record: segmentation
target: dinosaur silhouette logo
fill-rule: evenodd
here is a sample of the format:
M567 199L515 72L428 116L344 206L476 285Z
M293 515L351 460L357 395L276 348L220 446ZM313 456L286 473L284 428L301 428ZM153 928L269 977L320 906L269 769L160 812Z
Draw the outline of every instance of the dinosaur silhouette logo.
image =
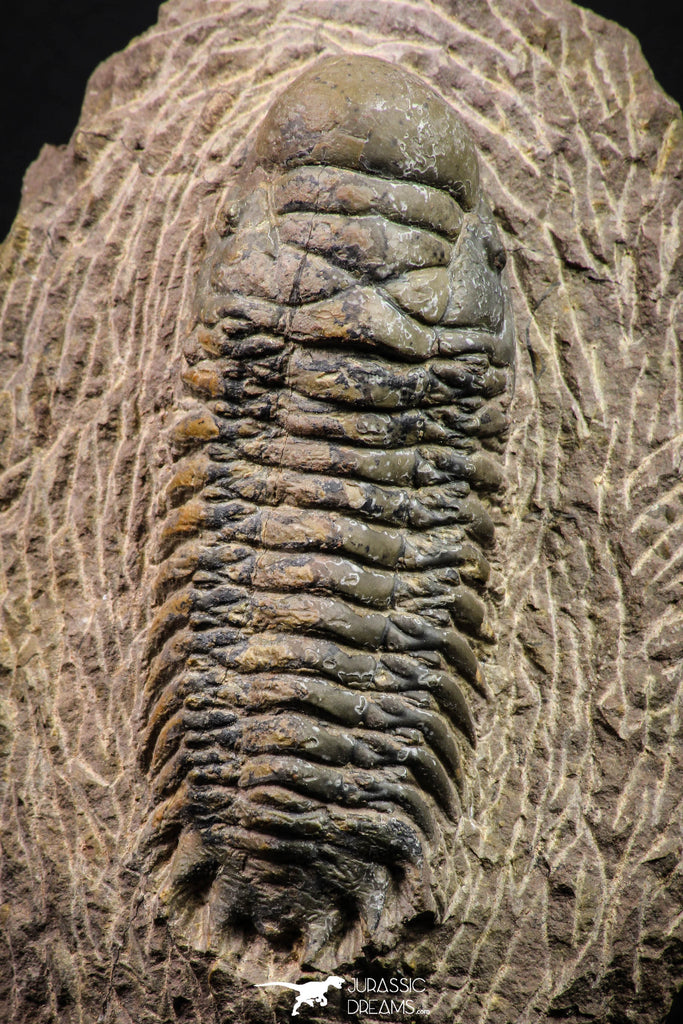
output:
M276 981L257 984L256 987L281 987L288 988L297 992L297 996L293 1007L291 1016L298 1016L298 1009L304 1005L312 1006L316 1004L320 1006L327 1005L326 993L331 988L340 989L345 982L343 978L336 976L328 976L326 980L321 982L314 981L297 984Z

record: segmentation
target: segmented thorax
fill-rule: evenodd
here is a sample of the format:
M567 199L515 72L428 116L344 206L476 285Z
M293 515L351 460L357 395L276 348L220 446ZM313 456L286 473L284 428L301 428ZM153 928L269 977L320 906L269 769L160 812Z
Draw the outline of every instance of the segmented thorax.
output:
M195 341L183 378L196 403L174 431L177 463L166 492L158 545L157 614L150 631L144 750L155 801L149 833L159 885L179 923L200 942L266 941L310 958L322 948L354 950L421 913L439 920L455 883L448 848L466 797L466 763L476 736L473 710L486 691L476 651L491 639L486 624L487 550L494 540L488 502L501 483L499 459L505 433L514 348L510 310L501 276L505 254L480 191L473 143L449 106L413 75L370 57L324 59L294 82L275 102L256 136L240 185L227 202L226 226L211 244L199 276Z

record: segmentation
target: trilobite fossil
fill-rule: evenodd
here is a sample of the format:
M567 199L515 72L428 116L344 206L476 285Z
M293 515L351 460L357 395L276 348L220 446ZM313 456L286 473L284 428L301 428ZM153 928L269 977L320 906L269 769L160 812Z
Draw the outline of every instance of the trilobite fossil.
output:
M260 941L310 957L323 948L353 952L378 933L390 934L418 915L438 922L456 883L448 848L467 794L465 763L475 740L475 705L487 692L476 651L492 639L486 621L487 548L494 542L488 503L499 487L514 355L512 316L503 276L505 253L479 185L476 155L470 137L450 106L417 77L374 57L344 57L318 60L276 99L258 130L199 273L196 326L183 379L195 405L174 427L175 471L163 494L158 539L157 613L149 633L143 752L154 801L147 835L155 878L178 923L199 943Z

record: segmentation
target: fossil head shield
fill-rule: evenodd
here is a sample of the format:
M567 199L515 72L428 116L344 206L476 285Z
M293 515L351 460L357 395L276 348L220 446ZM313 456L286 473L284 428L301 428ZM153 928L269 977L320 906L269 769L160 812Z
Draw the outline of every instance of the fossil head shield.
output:
M504 276L505 253L481 191L473 142L449 104L416 76L376 58L345 55L317 61L277 97L256 133L237 186L226 199L199 275L196 327L187 353L185 406L174 430L175 472L162 497L157 546L156 616L149 634L143 759L153 793L146 839L153 879L177 931L196 947L237 955L242 948L316 964L349 961L368 944L385 948L414 919L437 926L458 880L448 851L462 814L477 813L468 795L478 707L488 694L481 663L493 638L486 618L488 562L513 373L514 335Z

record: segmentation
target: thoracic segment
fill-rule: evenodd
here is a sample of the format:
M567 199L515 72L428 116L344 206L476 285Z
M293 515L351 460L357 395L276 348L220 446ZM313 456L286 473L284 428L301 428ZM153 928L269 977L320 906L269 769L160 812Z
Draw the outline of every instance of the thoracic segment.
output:
M502 275L504 252L473 175L472 147L458 121L463 155L435 160L442 178L415 170L408 152L400 179L396 153L382 167L378 140L353 162L343 157L343 116L303 133L310 142L278 161L264 155L277 109L258 136L248 177L227 203L226 228L211 246L199 278L198 319L183 378L195 403L173 429L176 465L161 499L155 617L149 632L143 759L151 774L155 807L148 834L168 899L195 934L206 933L206 906L215 932L251 930L310 957L360 924L361 938L424 911L439 919L453 883L447 846L467 795L464 764L475 737L471 703L487 692L476 651L492 639L486 620L487 549L494 540L488 505L501 483L500 458L506 429L513 356L512 325ZM334 59L293 89L289 103L346 78ZM423 83L382 62L356 57L376 85L397 75L424 92ZM330 133L342 167L317 164ZM456 120L443 101L429 92L442 120Z

